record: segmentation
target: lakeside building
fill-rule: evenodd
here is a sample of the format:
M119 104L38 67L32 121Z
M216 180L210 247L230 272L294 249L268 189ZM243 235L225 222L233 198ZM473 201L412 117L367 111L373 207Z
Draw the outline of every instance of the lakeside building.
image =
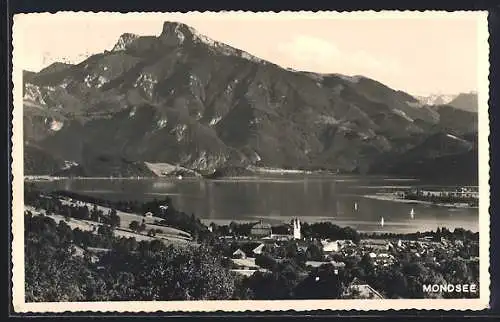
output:
M257 224L253 225L250 231L251 238L260 238L263 240L275 240L286 241L292 239L298 240L302 240L301 225L301 221L297 218L292 219L292 220L293 229L291 235L288 228L283 229L277 229L279 233L273 233L273 228L270 223L265 223L261 219ZM282 225L277 228L283 227ZM288 233L285 232L288 230Z
M479 190L468 187L460 187L453 190L441 190L419 189L413 189L406 191L400 191L396 193L397 196L403 198L414 196L429 197L450 197L460 199L479 199Z
M260 222L254 225L251 229L250 234L254 237L262 237L271 236L272 232L272 228L270 224L265 223L264 224L262 220Z

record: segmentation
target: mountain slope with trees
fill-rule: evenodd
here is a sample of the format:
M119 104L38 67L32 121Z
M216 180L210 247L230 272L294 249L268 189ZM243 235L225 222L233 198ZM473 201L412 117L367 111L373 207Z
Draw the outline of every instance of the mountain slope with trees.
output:
M335 74L320 74L289 70L203 36L188 26L180 23L166 22L159 37L123 34L112 50L92 56L77 65L54 64L36 74L28 73L24 80L24 144L38 146L55 160L62 160L77 164L79 168L69 170L86 176L109 175L153 175L143 167L144 163L168 163L203 172L235 166L258 165L289 168L326 169L344 172L370 173L380 158L409 151L437 133L459 135L464 132L478 132L472 113L454 116L452 123L439 107L423 105L410 95L390 88L374 80L360 76L351 77ZM50 169L35 166L30 172L37 174L50 174ZM28 149L28 159L38 159L37 154ZM98 162L104 159L109 160L109 165Z

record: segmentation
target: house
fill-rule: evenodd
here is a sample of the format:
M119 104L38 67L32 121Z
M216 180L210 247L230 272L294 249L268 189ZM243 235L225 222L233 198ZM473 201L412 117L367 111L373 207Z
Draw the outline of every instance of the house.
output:
M91 263L98 263L100 259L99 258L98 254L101 254L106 253L110 251L110 249L102 248L98 248L88 247L86 250L79 246L73 244L71 254L72 252L72 256L83 258L87 258Z
M306 252L309 246L309 243L305 241L301 240L299 240L298 242L297 240L296 246L297 244L297 249L301 252Z
M273 234L269 237L274 240L279 240L283 241L285 240L289 240L293 237L291 235L281 234Z
M234 257L232 258L238 258L245 259L247 257L245 252L238 248L237 250L233 252L232 256Z
M307 267L311 267L316 268L321 267L319 266L330 264L330 262L326 262L312 261L306 261L306 263L305 263Z
M367 284L362 282L356 278L354 278L350 285L346 289L343 294L342 298L353 299L384 299L384 297L377 291Z
M324 262L314 261L306 261L306 266L315 268L319 267L323 265L331 265L337 269L346 267L344 262L328 261Z
M111 252L111 249L107 248L90 247L87 247L87 251L91 252L92 253L98 254L102 254Z
M327 244L323 245L323 252L326 253L338 252L341 248L338 242L336 241L332 241L334 242L328 242Z
M230 271L243 276L248 277L252 276L255 272L263 272L261 273L269 272L269 270L261 268L257 269L231 269Z
M361 246L365 248L366 249L377 251L385 251L389 250L392 245L393 244L391 244L385 240L373 239L366 239L361 241Z
M256 224L252 227L250 232L252 236L257 237L262 237L271 236L272 232L272 228L270 224L265 223L264 224L262 220L260 222Z
M324 240L326 241L322 241L323 248L323 252L326 254L335 252L339 252L342 249L346 247L352 246L355 244L350 240L344 240L328 241Z
M259 266L255 264L255 258L251 258L247 257L245 258L237 258L231 259L236 269L253 269L257 270L260 268Z
M242 276L249 277L251 276L256 272L260 270L252 269L231 269L230 271Z
M258 254L262 254L266 245L263 243L261 244L252 250L253 253L257 255Z

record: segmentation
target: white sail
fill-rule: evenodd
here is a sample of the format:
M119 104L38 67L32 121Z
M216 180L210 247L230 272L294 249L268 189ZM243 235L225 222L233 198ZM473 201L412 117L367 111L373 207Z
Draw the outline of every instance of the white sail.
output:
M358 204L356 201L354 204L354 210L357 211L358 209Z
M384 219L382 216L380 223L381 227L385 226L384 225Z
M410 215L411 219L414 219L414 216L415 212L413 208L412 208L410 212Z

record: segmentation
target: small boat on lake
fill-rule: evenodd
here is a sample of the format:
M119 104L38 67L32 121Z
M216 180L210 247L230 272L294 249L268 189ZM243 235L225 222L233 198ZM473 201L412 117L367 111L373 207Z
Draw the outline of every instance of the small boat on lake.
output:
M354 210L357 211L358 209L358 204L356 201L354 204Z
M382 217L380 222L380 226L383 227L384 225L384 217Z
M412 208L410 212L410 218L413 219L414 219L414 216L415 212L413 208Z

